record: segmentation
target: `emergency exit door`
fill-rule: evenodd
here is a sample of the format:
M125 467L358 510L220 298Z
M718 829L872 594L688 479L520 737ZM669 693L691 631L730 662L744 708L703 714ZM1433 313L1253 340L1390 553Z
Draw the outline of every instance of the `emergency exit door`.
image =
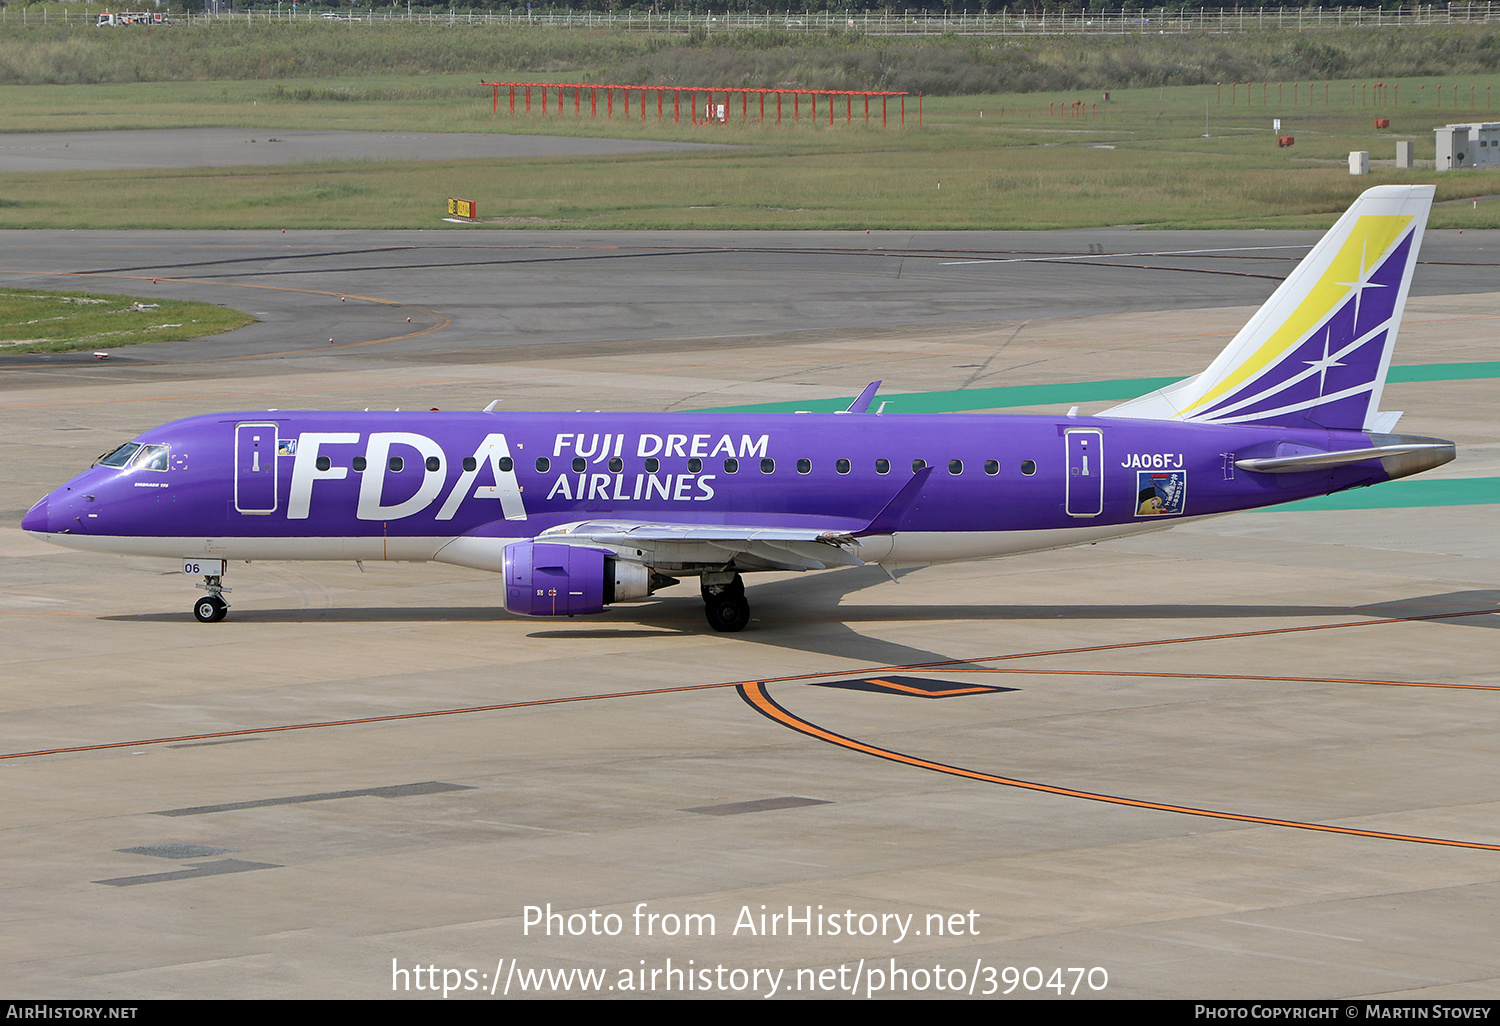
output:
M1067 514L1074 517L1093 517L1101 514L1103 506L1103 471L1102 432L1097 429L1068 429L1065 434L1067 475L1065 505Z

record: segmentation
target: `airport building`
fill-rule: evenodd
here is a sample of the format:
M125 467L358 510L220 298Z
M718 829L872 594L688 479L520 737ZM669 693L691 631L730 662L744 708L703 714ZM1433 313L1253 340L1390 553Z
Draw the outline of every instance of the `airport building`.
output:
M1436 139L1436 169L1440 171L1464 167L1479 168L1500 166L1500 123L1486 123L1452 124L1435 129Z

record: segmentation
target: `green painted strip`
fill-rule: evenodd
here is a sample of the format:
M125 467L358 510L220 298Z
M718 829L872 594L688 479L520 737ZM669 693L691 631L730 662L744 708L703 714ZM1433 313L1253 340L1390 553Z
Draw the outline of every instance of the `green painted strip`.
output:
M1392 366L1388 372L1388 380L1392 382L1411 382L1453 380L1463 380L1500 377L1500 361L1401 366Z
M923 414L963 412L1029 406L1127 400L1169 385L1182 379L1168 377L1094 381L896 394L876 397L876 408L884 401L888 413ZM1388 380L1396 383L1500 378L1500 361L1475 362L1402 366L1389 368ZM855 397L851 395L843 398L742 405L712 408L699 412L725 412L788 413L802 411L827 413L846 409Z
M1417 478L1405 479L1268 508L1272 510L1301 511L1400 508L1418 508L1440 506L1500 504L1500 477L1428 480Z

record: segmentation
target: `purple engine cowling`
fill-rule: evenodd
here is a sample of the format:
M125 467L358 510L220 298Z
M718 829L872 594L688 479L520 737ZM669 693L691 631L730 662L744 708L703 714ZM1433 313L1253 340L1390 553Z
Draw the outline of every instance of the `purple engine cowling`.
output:
M613 555L603 550L555 543L520 542L506 546L504 552L505 604L508 611L524 615L552 616L600 613L606 604L606 557Z
M601 612L605 606L620 601L645 598L658 586L677 582L654 576L645 564L621 559L606 550L554 543L520 542L505 546L503 561L507 611L534 616L568 616Z

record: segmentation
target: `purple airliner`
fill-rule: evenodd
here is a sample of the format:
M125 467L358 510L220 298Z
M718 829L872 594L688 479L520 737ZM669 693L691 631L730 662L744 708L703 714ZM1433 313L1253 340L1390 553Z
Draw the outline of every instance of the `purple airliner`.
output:
M429 560L503 573L506 609L535 617L590 614L697 576L711 627L736 632L750 620L742 573L973 560L1122 537L1196 517L1267 506L1405 477L1451 461L1453 442L1391 433L1399 414L1377 410L1433 194L1433 186L1383 186L1364 192L1204 373L1095 415L886 415L870 411L878 381L840 414L385 412L236 412L183 419L143 432L43 499L24 516L23 529L58 544L86 550L181 559L184 573L205 578L194 615L206 623L225 618L225 565L238 560Z

